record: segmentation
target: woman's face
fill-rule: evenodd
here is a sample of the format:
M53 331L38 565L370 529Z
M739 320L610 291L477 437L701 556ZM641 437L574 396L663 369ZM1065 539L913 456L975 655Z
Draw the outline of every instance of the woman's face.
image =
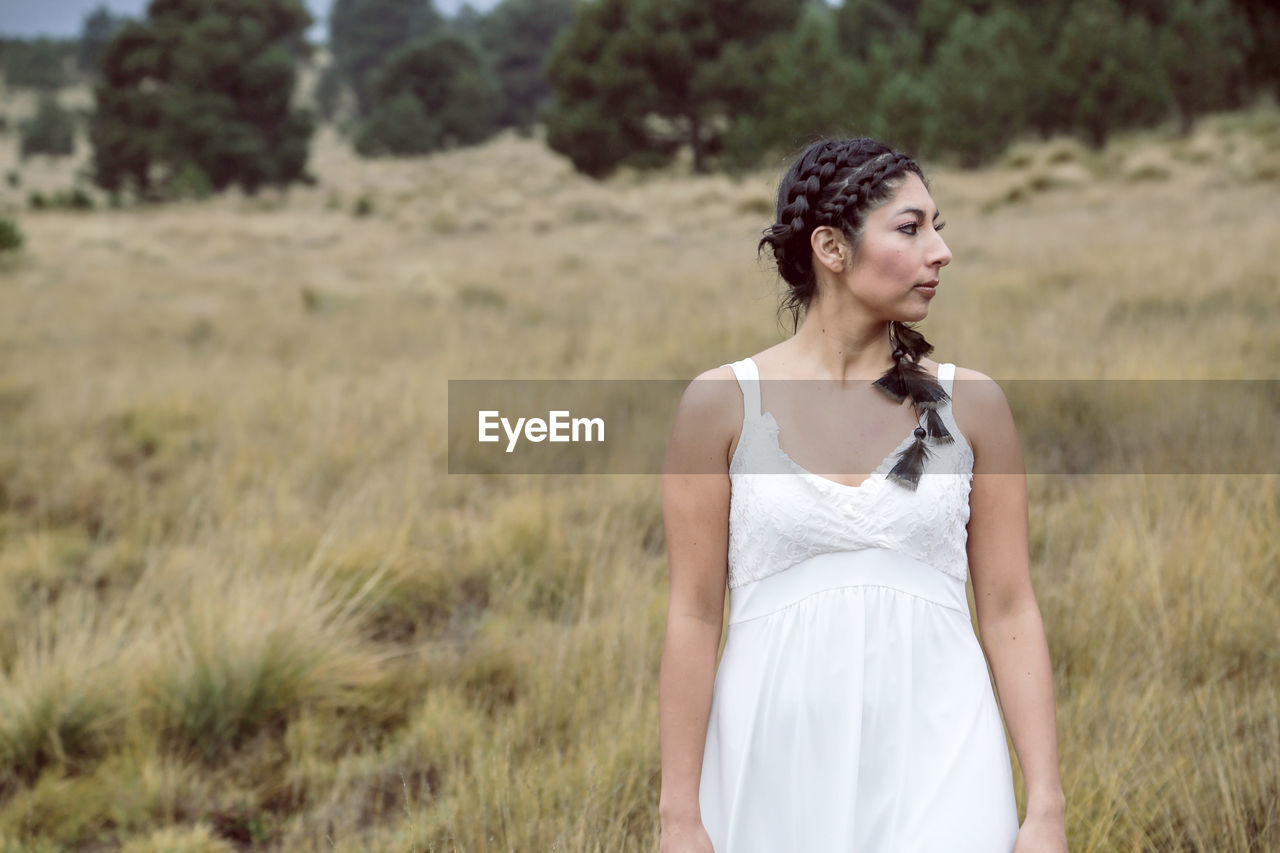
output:
M951 261L951 253L940 234L939 213L921 179L913 173L908 173L890 199L867 215L860 244L854 252L853 259L841 279L852 295L880 319L910 322L924 320L940 278L940 269Z

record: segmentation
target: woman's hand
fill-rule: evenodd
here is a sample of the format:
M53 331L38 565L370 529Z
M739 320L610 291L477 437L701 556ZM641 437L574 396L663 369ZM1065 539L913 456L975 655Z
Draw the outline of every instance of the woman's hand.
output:
M663 820L661 826L660 853L714 853L714 847L699 817L681 819Z
M1055 815L1029 815L1024 821L1017 835L1014 853L1067 853L1067 846L1065 828L1065 817L1059 813Z

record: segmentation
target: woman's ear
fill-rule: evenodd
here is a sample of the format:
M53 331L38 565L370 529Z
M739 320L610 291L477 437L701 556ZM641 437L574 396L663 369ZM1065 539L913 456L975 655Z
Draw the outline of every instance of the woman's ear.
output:
M843 232L831 226L819 226L812 231L810 241L816 262L833 273L842 273L852 258L852 248Z

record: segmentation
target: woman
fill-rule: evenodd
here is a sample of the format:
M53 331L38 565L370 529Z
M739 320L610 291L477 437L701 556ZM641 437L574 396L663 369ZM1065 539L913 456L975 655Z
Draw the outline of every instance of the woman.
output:
M924 319L950 257L921 169L908 157L866 138L817 142L805 151L780 181L776 222L763 236L785 281L796 330L792 337L748 359L705 372L690 385L680 403L668 451L663 493L670 571L670 601L660 684L662 853L993 851L1065 851L1064 800L1058 768L1052 676L1044 630L1029 575L1026 486L1020 447L1008 404L996 383L979 372L925 359L932 348L909 324ZM1027 815L1018 823L1001 708L1025 777ZM965 576L972 578L981 646L972 630L965 591ZM726 584L729 588L729 635L717 669Z

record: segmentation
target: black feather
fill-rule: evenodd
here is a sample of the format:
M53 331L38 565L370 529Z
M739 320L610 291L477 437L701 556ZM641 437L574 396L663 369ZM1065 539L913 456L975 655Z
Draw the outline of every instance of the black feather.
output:
M945 402L950 398L938 382L924 370L916 365L902 371L904 373L905 391L920 408L932 409Z
M888 479L912 491L916 489L925 464L929 456L929 451L923 440L917 439L907 449L903 451L898 461L887 475Z
M903 372L899 367L895 366L884 373L880 378L875 381L874 386L898 403L902 402L907 396L907 386L903 376Z
M937 411L933 408L926 410L925 421L926 432L931 439L940 444L946 444L954 441L954 437L949 433Z

